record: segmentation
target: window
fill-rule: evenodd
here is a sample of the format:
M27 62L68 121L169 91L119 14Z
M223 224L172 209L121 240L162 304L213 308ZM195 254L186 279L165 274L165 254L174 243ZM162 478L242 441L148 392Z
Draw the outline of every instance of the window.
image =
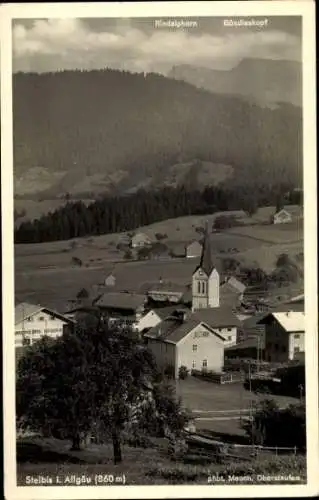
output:
M198 281L197 286L197 291L200 295L201 291L201 283L202 282Z
M279 347L277 343L274 345L275 352L276 351L278 351L278 347Z
M300 339L300 334L295 334L294 337L296 339Z
M44 319L44 316L40 316L39 319L40 321L44 321L45 317Z
M192 362L192 368L195 369L196 367L196 362L194 359Z
M231 341L232 340L232 336L228 336L228 341Z
M300 352L300 348L299 347L295 347L294 349L294 353L299 353Z
M193 345L192 348L193 352L196 352L197 350L197 345Z
M33 321L32 317L28 317L27 320L28 322L32 322Z
M232 331L232 328L227 328L228 333L230 331Z
M22 342L22 345L27 346L31 344L31 340L28 338L24 338Z
M285 353L286 351L286 347L284 346L282 346L282 352Z
M204 359L202 363L203 368L207 368L207 359Z
M205 287L206 283L204 282L202 282L202 294L205 294L206 292Z

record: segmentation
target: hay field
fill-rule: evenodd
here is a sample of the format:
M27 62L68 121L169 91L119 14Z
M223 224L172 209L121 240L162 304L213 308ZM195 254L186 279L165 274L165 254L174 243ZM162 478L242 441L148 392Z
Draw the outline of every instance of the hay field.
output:
M18 301L26 300L43 303L61 310L65 309L66 301L74 297L81 288L90 288L102 282L112 270L116 276L116 289L139 290L144 283L158 281L161 276L163 280L184 285L190 283L192 272L198 263L198 259L181 259L135 262L123 261L123 253L115 248L122 234L108 234L94 237L87 237L71 240L32 244L15 245L15 290ZM232 257L247 265L257 265L269 272L274 268L277 257L282 253L288 253L294 260L303 250L303 233L298 232L298 242L292 242L296 237L296 225L277 225L279 226L257 225L246 227L238 227L212 235L213 252L216 259ZM156 233L167 234L163 242L172 249L176 244L180 246L200 237L195 228L204 226L206 219L211 223L218 214L204 216L194 216L175 218L138 229L154 239ZM74 256L82 261L82 267L76 266L73 260ZM277 244L270 243L269 238L274 238L275 234L277 238Z

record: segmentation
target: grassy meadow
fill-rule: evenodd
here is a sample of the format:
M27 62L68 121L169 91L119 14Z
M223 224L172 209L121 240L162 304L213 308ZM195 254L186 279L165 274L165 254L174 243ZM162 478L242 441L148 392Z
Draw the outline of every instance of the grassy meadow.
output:
M63 311L67 300L72 299L81 288L91 288L101 283L112 270L116 277L116 289L138 291L145 283L158 281L160 277L164 280L184 285L190 282L193 270L198 263L198 259L176 259L141 261L124 261L122 251L117 250L116 246L122 234L107 234L102 236L79 238L75 240L15 245L15 288L17 300L22 301L40 302ZM303 251L303 230L299 222L274 226L265 224L274 208L265 207L259 210L254 218L248 218L241 212L227 212L223 215L235 214L244 225L212 234L213 251L217 260L226 257L232 257L247 265L257 265L269 272L274 268L277 257L282 253L288 253L293 260ZM200 235L196 229L204 227L206 220L211 224L220 213L215 215L181 217L160 222L138 229L154 240L157 232L168 236L162 241L170 248L182 247L194 239L199 239ZM81 267L74 264L74 256L83 262Z

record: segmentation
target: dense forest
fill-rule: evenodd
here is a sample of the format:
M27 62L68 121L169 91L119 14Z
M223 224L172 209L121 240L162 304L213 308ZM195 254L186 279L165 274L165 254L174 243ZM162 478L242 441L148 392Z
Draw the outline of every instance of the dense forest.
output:
M38 219L21 223L15 231L15 243L27 243L62 240L86 236L120 232L130 230L162 220L188 215L205 214L228 210L244 210L251 215L257 210L258 206L273 205L279 207L283 203L301 203L300 194L293 193L292 186L288 183L284 183L274 186L269 184L259 185L258 189L252 190L245 186L233 189L226 186L214 187L208 187L202 191L197 190L191 191L187 190L182 186L175 188L167 187L154 191L139 190L136 194L117 196L109 196L98 200L87 206L82 202L69 202L64 206Z
M195 159L228 165L234 168L233 185L268 183L275 184L283 179L299 184L302 176L302 110L289 104L283 104L274 109L259 106L236 97L218 95L195 87L187 83L155 74L134 73L107 69L96 71L65 71L44 74L16 73L13 78L14 160L16 177L23 175L32 167L41 167L52 175L52 184L43 195L58 196L72 189L76 183L98 173L104 175L106 184L113 181L112 191L121 194L133 186L141 184L145 178L152 178L151 188L162 186L167 172L174 164ZM66 172L61 179L54 178L55 172Z

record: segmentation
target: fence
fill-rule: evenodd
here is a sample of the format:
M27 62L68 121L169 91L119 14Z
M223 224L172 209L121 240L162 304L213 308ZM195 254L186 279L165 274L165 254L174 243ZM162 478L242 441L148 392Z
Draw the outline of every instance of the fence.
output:
M187 440L188 443L194 445L199 448L203 448L207 450L213 452L218 450L218 452L230 457L232 456L235 457L230 451L235 450L246 452L250 452L250 455L257 456L259 453L264 452L275 453L276 456L280 454L292 454L296 457L298 450L297 446L292 447L270 446L266 446L249 444L229 443L212 439L207 436L203 434L197 433L188 433ZM240 458L239 455L236 455L237 458Z
M207 380L211 381L215 383L222 384L241 382L245 381L245 374L240 372L226 372L218 373L211 371L206 371L192 370L191 374L198 378L203 378Z

